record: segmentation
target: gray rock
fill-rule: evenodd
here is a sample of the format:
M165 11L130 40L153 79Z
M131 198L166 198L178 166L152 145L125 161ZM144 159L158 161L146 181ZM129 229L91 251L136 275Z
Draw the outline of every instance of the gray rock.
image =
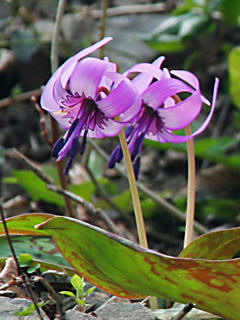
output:
M153 312L149 309L139 303L125 304L127 303L111 303L113 304L108 304L98 311L95 312L101 319L106 320L155 320L156 318Z
M18 298L13 299L6 297L0 297L0 320L19 320L19 316L18 316L13 313L20 311L21 307L23 310L25 309L32 304L30 300ZM30 320L39 320L39 318L36 313L35 311L33 314L28 316L27 319ZM44 320L48 320L47 316L46 318L43 314Z
M101 320L97 317L97 318L92 316L85 313L80 312L75 310L70 310L66 312L66 320L99 320L97 319Z

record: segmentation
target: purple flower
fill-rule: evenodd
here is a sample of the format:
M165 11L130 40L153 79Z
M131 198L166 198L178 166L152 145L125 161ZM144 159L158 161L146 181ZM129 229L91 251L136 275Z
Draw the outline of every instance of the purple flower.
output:
M185 142L190 139L199 134L207 127L212 117L215 108L219 79L215 80L212 105L211 110L207 118L197 131L190 136L183 136L174 134L173 131L185 128L199 115L203 103L210 105L207 99L202 96L200 90L199 82L196 76L189 72L177 70L170 73L178 78L172 78L167 68L162 70L160 68L164 58L160 57L151 64L144 63L136 65L126 72L125 75L128 76L133 73L139 73L132 81L139 93L141 100L141 108L137 114L130 123L130 127L126 131L126 136L132 159L135 163L136 176L140 165L140 160L139 155L142 149L143 143L145 138L165 143L165 142L180 143ZM117 146L112 155L109 162L109 166L112 167L118 162L122 160L121 146ZM177 101L176 96L183 93L188 96L181 101Z
M41 104L42 108L48 111L61 125L66 131L64 137L59 139L54 145L52 153L59 161L68 156L69 160L65 172L69 170L73 159L80 148L80 154L84 152L87 137L98 138L102 138L106 136L115 136L120 132L124 125L124 123L116 121L115 118L125 112L124 121L129 121L140 110L140 102L138 93L134 86L128 78L116 72L117 66L106 58L103 60L87 56L111 40L111 38L106 38L81 51L69 59L55 72L46 85L41 97ZM82 136L82 142L79 146L79 137Z

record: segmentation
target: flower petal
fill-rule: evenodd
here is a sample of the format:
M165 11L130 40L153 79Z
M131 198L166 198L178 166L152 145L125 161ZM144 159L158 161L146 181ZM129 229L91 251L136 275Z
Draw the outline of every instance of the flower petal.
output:
M181 92L190 92L190 93L194 92L194 90L183 82L179 80L170 78L171 79L163 79L156 82L151 85L144 91L142 95L142 99L144 100L144 103L151 107L155 110L161 106L167 98L172 97L172 96Z
M183 80L191 85L195 89L200 91L200 87L198 79L195 75L188 71L180 70L172 70L171 73L172 74ZM206 98L202 96L202 102L208 105L210 105L210 103Z
M182 143L187 141L203 132L209 124L212 118L215 108L219 84L219 80L217 77L215 80L212 103L211 110L207 118L197 131L195 131L192 135L186 136L182 136L176 135L171 132L171 130L165 129L164 129L158 133L158 137L157 135L153 135L150 133L146 135L146 138L149 139L163 143L167 142L174 143Z
M105 38L90 46L82 50L69 59L64 63L62 67L61 78L62 83L63 87L66 87L67 84L70 76L74 69L76 64L83 58L89 55L106 44L113 39L110 37L105 37Z
M137 93L132 84L131 81L126 78L122 81L120 83L116 88L112 90L110 94L105 98L97 102L99 109L103 112L105 116L109 118L113 118L119 115L125 111L133 105L138 96Z
M151 64L147 63L145 63L137 64L124 73L124 75L129 76L131 72L132 73L141 73L135 77L132 81L140 94L147 88L154 78L158 80L162 79L162 70L160 70L161 65L166 57L160 57Z
M59 77L55 82L53 86L52 93L54 99L58 106L59 109L60 105L64 106L63 105L63 102L68 99L66 98L71 95L63 88Z
M190 72L189 71L181 70L172 70L171 73L172 74L183 80L192 86L194 89L199 90L200 90L200 87L199 82L197 77Z
M41 95L40 102L41 107L46 110L49 111L55 111L59 109L59 105L56 101L53 96L53 87L61 72L62 68L61 66L53 75L49 80L45 86Z
M95 58L90 57L80 61L76 66L70 77L69 87L74 96L77 92L81 96L83 92L87 98L92 97L90 98L95 99L100 81L102 80L105 70L106 72L108 62Z
M160 118L162 118L164 125L164 127L168 128L172 130L176 130L184 128L192 122L198 115L201 110L202 103L201 101L201 97L198 91L195 91L191 96L172 107L164 108L159 108L158 111Z
M107 119L109 120L105 120L106 126L102 127L104 128L98 128L100 127L96 126L94 131L89 130L88 133L88 137L91 138L104 138L105 136L110 137L112 137L118 135L119 133L123 128L125 124L119 123L119 122L112 119Z
M109 90L109 92L113 81L108 77L104 75L99 85L99 87L103 87ZM103 59L108 62L106 71L105 73L109 72L114 73L118 72L117 71L117 64L110 62L108 58L106 57Z
M72 57L67 60L66 61L63 65L59 67L48 81L46 84L41 96L40 103L42 108L48 111L54 111L58 110L59 106L57 102L55 100L53 96L53 87L56 81L60 76L61 80L61 84L63 88L65 88L71 74L77 62L84 57L92 53L112 40L112 38L110 37L106 37L100 41L82 50Z
M51 116L60 124L62 128L66 130L69 129L72 123L71 124L72 119L70 118L65 118L66 113L63 112L63 110L57 110L59 111L50 112Z
M217 96L219 85L219 79L217 78L215 78L215 81L213 95L212 104L210 112L207 118L204 122L196 132L192 134L193 137L200 134L201 133L206 129L210 122L212 118L215 108Z

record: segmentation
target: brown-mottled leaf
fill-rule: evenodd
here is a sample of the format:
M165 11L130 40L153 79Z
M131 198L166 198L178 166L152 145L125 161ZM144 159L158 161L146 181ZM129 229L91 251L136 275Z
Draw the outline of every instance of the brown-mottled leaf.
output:
M220 260L231 259L235 254L239 252L240 248L240 228L230 228L232 229L220 230L216 231L205 234L199 237L191 243L181 252L180 257L191 258L195 258L215 260L215 259Z
M33 214L25 214L10 218L6 219L7 223L8 231L13 235L49 235L49 232L46 230L36 230L34 227L35 225L43 222L52 217L54 216L49 214L43 213L35 213ZM0 236L6 235L5 234L5 229L4 231L3 223L0 223Z
M80 221L63 217L55 217L39 225L37 229L50 231L63 255L76 270L88 280L97 286L120 297L136 299L148 296L159 296L174 301L184 303L193 302L197 308L210 312L231 320L238 320L240 312L239 298L240 294L240 259L228 260L206 260L167 256L144 248L108 232Z

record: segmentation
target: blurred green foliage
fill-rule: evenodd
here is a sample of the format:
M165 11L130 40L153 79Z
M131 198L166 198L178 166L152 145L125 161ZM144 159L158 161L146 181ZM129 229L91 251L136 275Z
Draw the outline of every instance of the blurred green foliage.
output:
M239 26L240 24L240 2L237 0L227 1L229 0L186 0L183 4L175 9L168 18L166 18L151 34L142 37L151 47L158 51L163 53L177 51L184 49L194 40L206 34L212 33L215 31L220 20L225 24ZM197 46L195 50L198 50Z

